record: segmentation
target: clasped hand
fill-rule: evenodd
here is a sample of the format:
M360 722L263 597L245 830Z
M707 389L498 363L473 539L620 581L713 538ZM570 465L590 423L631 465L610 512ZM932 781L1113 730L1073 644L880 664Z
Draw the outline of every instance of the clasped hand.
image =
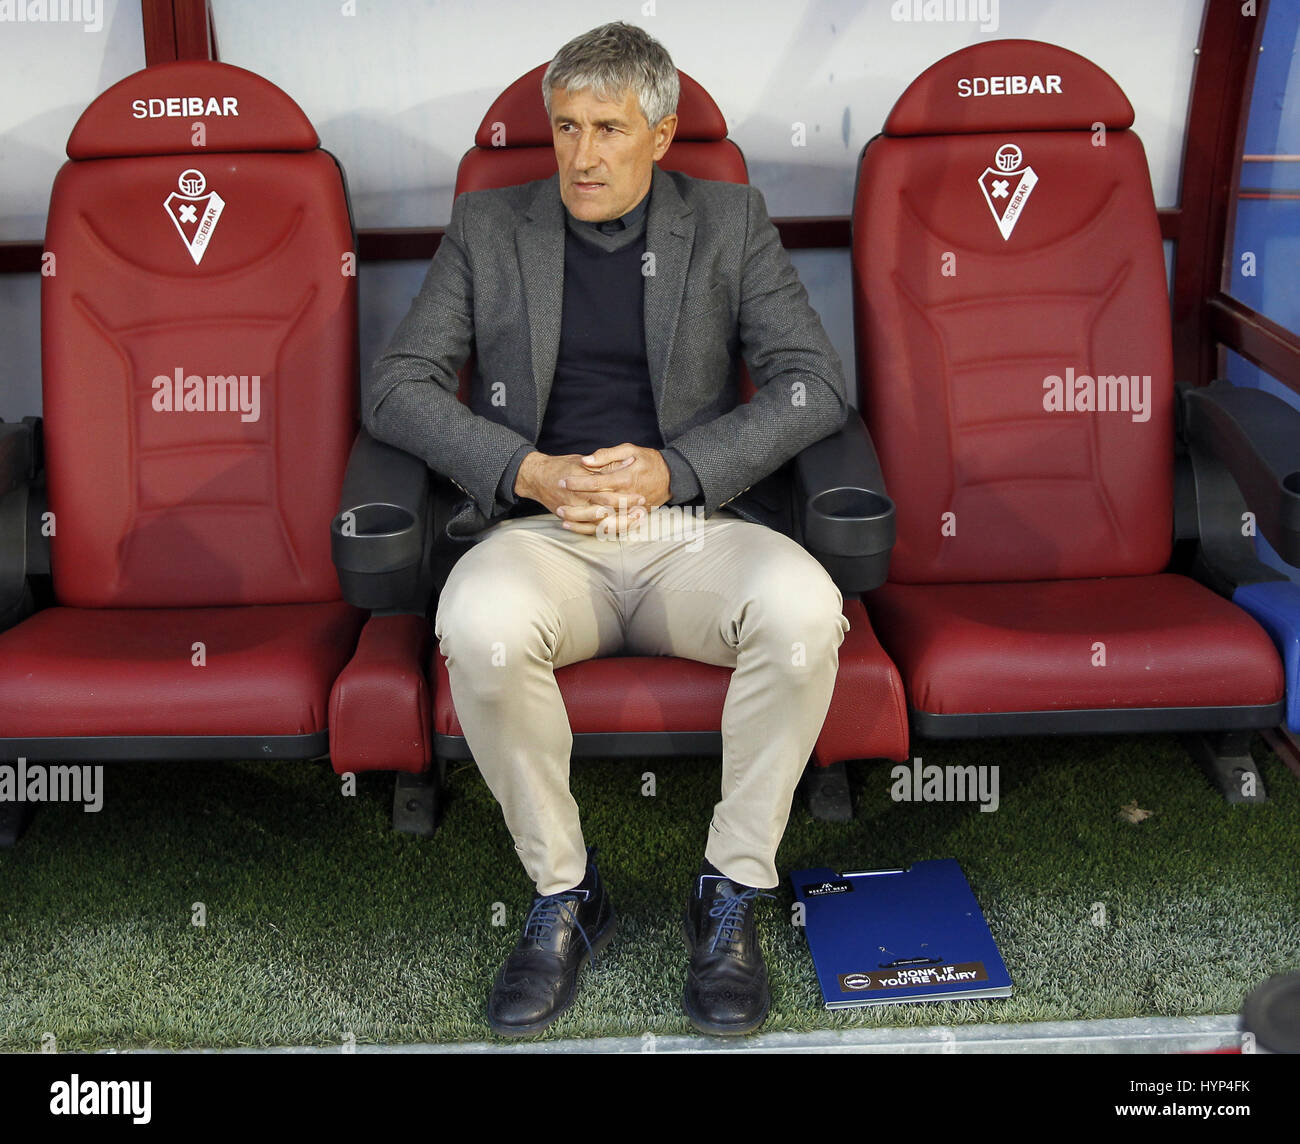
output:
M528 454L519 468L515 485L515 494L533 499L561 518L565 528L580 534L622 538L643 519L648 510L666 503L670 495L670 472L659 450L625 443L583 456L575 454L553 456L537 452Z

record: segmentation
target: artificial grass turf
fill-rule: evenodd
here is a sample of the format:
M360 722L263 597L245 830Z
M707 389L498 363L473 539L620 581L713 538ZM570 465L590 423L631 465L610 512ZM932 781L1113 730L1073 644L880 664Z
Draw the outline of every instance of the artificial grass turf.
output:
M438 1042L490 1039L482 1009L492 975L516 939L531 893L495 804L472 764L456 764L448 777L452 801L436 838L420 840L390 830L391 775L362 775L351 798L325 763L258 763L121 764L106 766L104 808L94 815L74 805L44 806L18 848L0 852L0 1050L37 1050L47 1033L63 1051L111 1048ZM893 803L886 762L851 766L856 818L850 825L815 822L798 799L777 861L782 872L812 865L863 869L943 856L960 860L997 939L1017 991L1008 999L824 1011L801 930L789 924L792 895L785 882L759 917L774 993L766 1032L869 1026L1235 1013L1245 993L1271 974L1300 966L1300 784L1258 738L1254 746L1271 802L1236 807L1223 802L1171 736L918 744L927 765L1000 765L1000 807L988 814L973 803ZM719 776L719 759L575 760L572 785L620 917L620 932L547 1038L688 1033L679 1002L686 966L680 921L687 886L699 863ZM1116 811L1131 800L1154 814L1138 825L1120 820ZM646 770L655 773L655 796L641 795ZM192 925L197 901L206 908L206 926ZM503 903L506 925L493 925L494 903Z

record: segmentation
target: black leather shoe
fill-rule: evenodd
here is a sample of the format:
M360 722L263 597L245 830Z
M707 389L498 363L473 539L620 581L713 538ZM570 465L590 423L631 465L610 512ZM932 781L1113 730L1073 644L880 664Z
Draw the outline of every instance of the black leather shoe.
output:
M754 915L758 897L775 897L756 889L738 885L725 878L706 874L699 876L686 906L685 935L691 957L683 1000L685 1012L697 1031L713 1035L740 1035L752 1032L764 1023L771 1004L767 974L757 936Z
M552 895L535 896L518 943L496 975L487 1006L488 1023L494 1032L507 1038L539 1034L570 1006L575 996L578 976L585 963L607 945L616 931L616 917L603 880L589 861L588 876L578 888Z

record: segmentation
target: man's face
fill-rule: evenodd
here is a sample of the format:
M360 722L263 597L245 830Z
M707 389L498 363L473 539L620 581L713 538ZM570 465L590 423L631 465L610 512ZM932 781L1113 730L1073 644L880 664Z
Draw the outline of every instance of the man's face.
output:
M654 162L662 157L672 139L677 121L676 115L668 116L652 129L648 124L634 92L628 90L620 102L597 99L590 89L570 91L554 87L551 94L551 119L562 202L575 217L592 223L618 218L637 204L650 188Z

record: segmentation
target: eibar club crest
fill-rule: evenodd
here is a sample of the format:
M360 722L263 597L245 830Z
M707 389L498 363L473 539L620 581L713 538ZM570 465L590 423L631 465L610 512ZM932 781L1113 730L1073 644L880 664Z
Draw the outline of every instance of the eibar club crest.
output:
M1021 149L1013 144L1004 144L995 152L995 168L986 168L978 180L981 190L1004 240L1009 240L1019 218L1038 180L1033 168L1028 166L1021 167L1022 157Z
M215 191L204 194L206 177L197 169L187 169L181 173L178 182L180 193L173 191L164 202L164 207L180 234L196 266L201 262L225 205L224 200Z

